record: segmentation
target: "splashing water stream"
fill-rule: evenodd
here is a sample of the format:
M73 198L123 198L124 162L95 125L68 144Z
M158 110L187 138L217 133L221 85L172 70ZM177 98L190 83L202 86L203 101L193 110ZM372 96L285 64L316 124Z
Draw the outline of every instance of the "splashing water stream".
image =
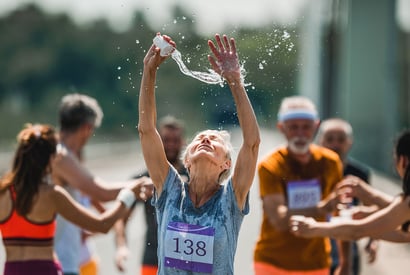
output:
M208 73L206 72L193 71L187 68L182 59L181 53L177 50L176 49L172 52L171 56L175 61L178 65L181 72L186 75L194 78L208 84L219 84L223 86L224 81L222 77L210 68Z

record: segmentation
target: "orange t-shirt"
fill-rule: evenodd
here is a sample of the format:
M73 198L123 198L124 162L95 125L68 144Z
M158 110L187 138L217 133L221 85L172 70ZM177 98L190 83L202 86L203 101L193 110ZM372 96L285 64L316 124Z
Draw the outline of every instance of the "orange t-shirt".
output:
M329 195L336 185L342 178L343 166L337 154L325 148L314 145L311 145L310 150L312 154L312 158L306 165L302 165L290 156L286 147L281 148L269 155L258 164L258 172L260 184L260 193L261 197L270 194L283 194L286 201L288 198L288 183L296 181L314 181L320 190L321 196L320 200ZM297 237L289 232L281 232L271 225L266 215L264 214L260 233L254 253L254 261L267 263L288 270L312 270L326 268L330 266L330 243L328 238L303 238ZM322 217L318 220L325 220L327 217Z

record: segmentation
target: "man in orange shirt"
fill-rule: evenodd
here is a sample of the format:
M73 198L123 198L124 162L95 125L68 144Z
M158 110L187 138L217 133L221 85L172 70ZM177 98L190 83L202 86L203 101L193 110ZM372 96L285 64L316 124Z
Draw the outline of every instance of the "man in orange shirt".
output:
M337 154L330 150L313 144L314 137L319 124L319 119L315 105L307 98L299 96L294 96L283 99L279 110L277 127L286 138L287 144L266 156L258 165L258 172L260 183L260 195L262 200L264 212L260 235L257 242L254 253L254 265L255 275L279 274L288 275L293 274L328 275L330 270L330 243L328 238L317 238L311 239L299 238L290 233L288 222L291 215L301 215L310 216L323 221L336 209L337 200L333 189L342 178L343 166Z

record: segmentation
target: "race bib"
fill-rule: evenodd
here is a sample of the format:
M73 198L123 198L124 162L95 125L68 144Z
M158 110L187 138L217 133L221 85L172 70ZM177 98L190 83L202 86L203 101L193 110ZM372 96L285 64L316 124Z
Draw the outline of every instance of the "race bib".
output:
M164 265L168 267L202 273L212 273L213 265L213 252L215 232L214 227L187 224L178 222L170 222L167 227L165 239L165 258Z
M288 205L289 209L301 209L305 208L314 207L321 199L321 190L320 185L318 179L314 179L310 180L292 181L287 183Z

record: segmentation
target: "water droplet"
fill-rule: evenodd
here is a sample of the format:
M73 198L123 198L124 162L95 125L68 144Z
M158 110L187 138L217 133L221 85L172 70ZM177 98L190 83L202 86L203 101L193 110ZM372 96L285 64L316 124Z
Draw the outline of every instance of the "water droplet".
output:
M121 78L121 76L118 76L117 79L120 80Z
M117 70L121 70L121 66L119 66L118 65Z
M141 43L140 42L137 38L136 43L137 44Z

